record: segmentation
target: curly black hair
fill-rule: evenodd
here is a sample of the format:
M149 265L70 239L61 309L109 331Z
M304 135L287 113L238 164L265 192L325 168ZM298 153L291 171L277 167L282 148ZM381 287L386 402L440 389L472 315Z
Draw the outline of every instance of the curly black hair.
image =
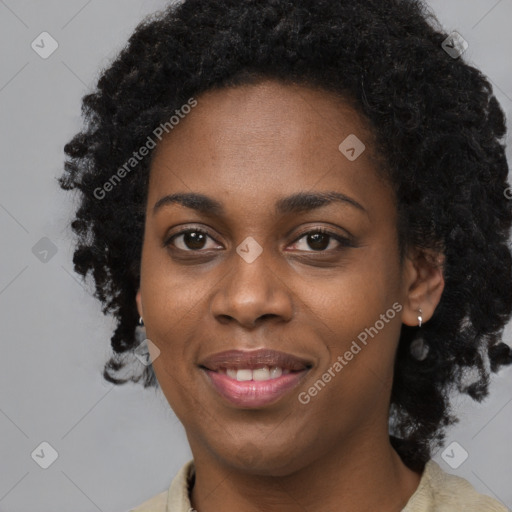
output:
M65 172L58 179L63 190L80 189L81 202L71 226L78 238L73 259L75 271L85 278L90 270L95 281L95 296L103 303L103 314L112 314L118 322L111 340L113 355L104 367L104 378L116 384L143 379L144 387L159 387L151 364L141 374L121 377L138 342L136 296L138 290L148 179L153 151L144 156L127 176L110 186L106 201L98 192L120 168L145 144L153 131L193 98L208 90L258 82L267 79L313 87L336 94L355 105L375 134L375 151L383 158L380 170L396 191L400 254L410 247L443 252L444 292L431 320L420 329L403 325L396 357L390 409L390 440L408 467L419 471L444 439L445 427L457 421L450 407L450 391L460 391L480 402L488 393L490 373L512 362L512 350L502 340L503 329L512 312L512 256L508 241L512 219L512 201L506 199L508 168L502 139L506 133L505 117L488 80L478 69L448 54L441 44L449 37L429 7L419 0L186 0L145 18L137 27L123 50L101 74L95 92L83 97L84 128L65 145ZM410 344L420 333L430 348L424 361L411 357Z

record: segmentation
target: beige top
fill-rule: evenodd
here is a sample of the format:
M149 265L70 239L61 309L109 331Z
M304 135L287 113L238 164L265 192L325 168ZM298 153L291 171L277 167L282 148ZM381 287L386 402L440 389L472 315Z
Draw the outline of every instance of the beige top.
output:
M505 506L491 497L478 493L468 481L460 477L446 473L435 461L430 460L426 465L418 487L409 500L402 512L511 512ZM193 460L189 460L180 470L172 481L168 490L157 495L133 509L129 512L193 512L189 497L189 488L195 473Z

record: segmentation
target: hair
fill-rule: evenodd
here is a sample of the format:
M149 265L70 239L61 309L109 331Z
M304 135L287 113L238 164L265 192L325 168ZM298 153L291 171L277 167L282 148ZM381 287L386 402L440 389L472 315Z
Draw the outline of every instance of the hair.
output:
M111 338L113 353L104 368L104 379L117 384L142 381L144 387L159 387L151 365L124 377L139 341L135 297L138 290L149 173L153 151L133 162L134 153L150 141L158 128L192 98L208 90L239 86L268 79L331 91L357 107L376 139L372 148L383 159L379 170L393 187L396 197L400 254L410 247L443 252L445 288L432 318L420 328L403 325L396 357L390 407L390 441L410 469L420 470L444 439L445 428L457 421L450 407L450 392L459 391L480 402L488 393L490 373L512 362L512 350L501 339L512 310L512 256L508 241L512 218L512 202L506 198L508 168L502 139L506 133L504 114L486 77L462 58L451 58L441 45L448 36L431 10L419 0L187 0L144 18L113 62L101 72L95 91L82 97L83 129L65 145L65 172L57 179L64 190L79 189L81 201L71 226L77 237L73 260L75 271L85 279L91 271L104 314L112 314L118 323ZM422 361L412 358L410 344L421 335L430 350ZM112 178L129 160L134 169L113 184Z

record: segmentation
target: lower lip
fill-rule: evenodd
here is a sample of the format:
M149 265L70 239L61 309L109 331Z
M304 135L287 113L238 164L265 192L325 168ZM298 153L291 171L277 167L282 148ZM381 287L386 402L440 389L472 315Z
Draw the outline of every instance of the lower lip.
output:
M231 378L224 374L209 370L203 369L214 389L223 397L233 404L243 407L261 407L275 402L289 391L297 386L306 374L308 370L290 373L277 378L264 381L238 381Z

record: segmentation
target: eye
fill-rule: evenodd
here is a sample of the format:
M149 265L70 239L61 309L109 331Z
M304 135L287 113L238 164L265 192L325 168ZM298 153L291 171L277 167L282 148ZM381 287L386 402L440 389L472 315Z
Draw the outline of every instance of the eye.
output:
M338 249L341 247L353 247L355 246L350 239L342 236L338 234L322 228L317 228L301 235L295 242L297 245L301 239L306 241L303 245L307 245L314 250L305 252L328 252L330 251L325 251L334 238L338 244Z
M165 247L172 245L178 249L189 252L197 251L203 249L208 250L209 248L205 246L207 238L211 238L207 232L199 228L189 228L176 233L164 242ZM175 240L180 240L176 245Z
M202 250L215 249L219 246L209 247L205 247L208 238L214 240L206 231L200 228L189 228L176 233L163 242L165 247L172 246L179 250L190 252L197 252ZM342 247L355 247L351 240L338 234L322 228L317 228L302 234L293 244L300 245L300 241L304 239L306 244L313 250L311 251L299 247L298 250L304 250L307 252L330 252L325 250L330 246L333 239L338 243L338 247L331 250L336 250Z

